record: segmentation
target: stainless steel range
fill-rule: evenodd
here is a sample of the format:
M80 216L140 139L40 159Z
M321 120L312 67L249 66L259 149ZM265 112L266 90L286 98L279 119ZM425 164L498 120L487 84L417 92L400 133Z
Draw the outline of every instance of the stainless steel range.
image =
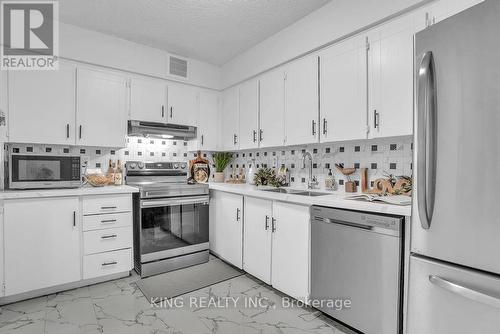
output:
M134 257L135 269L140 276L144 277L174 270L208 261L209 255L209 190L207 184L187 184L187 164L183 162L162 162L148 163L129 161L126 165L126 184L140 188L140 192L134 195Z

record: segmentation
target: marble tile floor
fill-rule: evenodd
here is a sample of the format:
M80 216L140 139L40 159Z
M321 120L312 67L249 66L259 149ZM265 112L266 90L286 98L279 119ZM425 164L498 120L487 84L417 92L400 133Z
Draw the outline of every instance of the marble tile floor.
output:
M246 275L240 276L185 295L175 299L176 304L169 305L163 300L158 300L154 306L146 299L134 283L140 278L135 274L126 278L85 287L3 306L0 312L0 333L23 334L92 334L96 333L115 334L198 334L212 333L216 334L291 333L343 334L340 330L334 327L334 323L320 312L304 307L283 308L281 299L282 295L263 283ZM252 301L261 303L246 308Z

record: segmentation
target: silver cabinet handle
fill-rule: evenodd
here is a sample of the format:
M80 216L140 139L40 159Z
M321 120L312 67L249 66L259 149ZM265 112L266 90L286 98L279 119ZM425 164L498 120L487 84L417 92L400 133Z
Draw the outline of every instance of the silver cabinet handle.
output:
M106 220L101 220L101 223L104 224L111 224L117 222L117 219L108 219Z
M66 126L66 137L69 138L70 136L70 126L69 122Z
M274 233L276 230L276 220L273 216L272 218L272 232Z
M111 234L113 235L105 235L101 236L101 239L106 240L117 238L117 235L115 234Z
M316 124L315 120L312 120L312 135L315 136L316 134Z
M235 146L237 143L237 137L238 137L235 133L233 136L233 142Z
M80 125L79 128L79 139L83 138L82 137L82 125Z
M500 309L500 299L496 297L490 295L467 287L462 286L458 284L447 280L435 275L429 275L429 281L433 284L445 290L450 292L480 303Z
M255 130L253 130L253 142L256 143L257 141L257 131Z
M100 265L103 267L119 264L118 263L117 261L114 261L110 262L105 262Z
M374 123L374 129L380 128L379 127L379 120L380 122L379 117L379 113L375 108L374 113L374 117L373 115Z
M201 135L201 144L203 147L204 143L204 135Z
M236 221L239 222L240 220L240 210L241 212L240 208L237 208L236 213Z
M103 206L102 205L101 210L105 210L116 209L118 208L115 206Z
M76 227L76 211L73 211L73 227Z
M161 114L162 116L160 117L164 118L164 113L165 115L164 110L164 105L162 105L161 108Z
M327 120L325 117L323 120L323 134L326 135L327 133Z
M437 117L436 102L435 67L432 52L426 52L423 56L420 66L418 75L417 98L417 153L417 206L422 228L429 229L431 224L434 208L436 168L436 150L437 134L436 121Z
M259 141L262 142L263 140L263 129L260 129L259 132Z
M173 118L173 108L171 105L170 110L170 118Z
M265 230L268 230L269 228L269 217L267 214L265 217Z

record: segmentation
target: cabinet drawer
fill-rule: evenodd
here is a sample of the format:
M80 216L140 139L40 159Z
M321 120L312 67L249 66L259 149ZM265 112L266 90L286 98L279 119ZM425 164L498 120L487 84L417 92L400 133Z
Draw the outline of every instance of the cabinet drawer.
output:
M108 275L119 273L132 270L132 253L131 249L125 249L123 250L116 251L84 256L83 261L83 278L88 279Z
M83 197L83 214L86 215L119 212L124 212L132 210L132 198L130 194L122 194L124 195L101 196Z
M104 229L119 227L125 227L132 226L133 217L131 212L125 212L123 213L115 213L99 215L89 215L83 217L83 230L86 231Z
M132 231L132 226L129 227L125 227L106 229L90 231L84 232L84 254L86 255L132 247L133 240Z

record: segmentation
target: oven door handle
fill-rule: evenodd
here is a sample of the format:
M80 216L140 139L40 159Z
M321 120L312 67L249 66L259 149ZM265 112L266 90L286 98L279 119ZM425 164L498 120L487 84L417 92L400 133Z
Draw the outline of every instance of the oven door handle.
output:
M194 197L172 198L167 199L157 200L141 200L141 208L163 207L164 206L184 205L189 204L209 204L209 196L198 196Z

